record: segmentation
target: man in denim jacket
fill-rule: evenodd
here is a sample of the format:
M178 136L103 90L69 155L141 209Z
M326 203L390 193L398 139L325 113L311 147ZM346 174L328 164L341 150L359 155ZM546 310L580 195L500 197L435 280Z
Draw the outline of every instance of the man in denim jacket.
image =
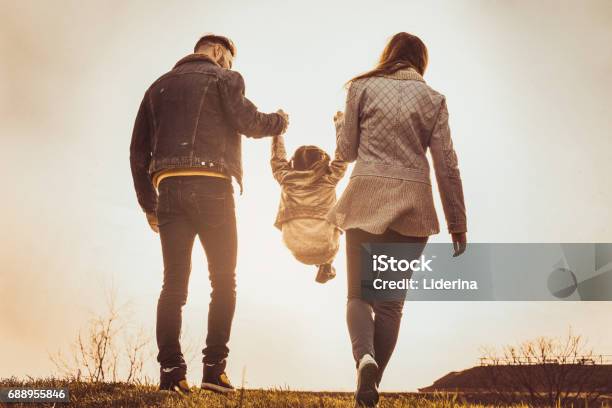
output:
M243 77L231 68L236 49L232 41L222 36L206 35L197 42L193 53L178 61L172 70L163 75L148 88L141 103L134 126L130 150L130 163L137 197L152 229L160 234L164 264L164 281L158 303L156 333L159 352L157 358L160 364L160 388L187 392L186 367L179 341L182 307L186 302L193 243L197 235L206 253L212 290L208 321L208 329L203 356L204 367L202 388L220 392L234 391L225 373L228 344L235 305L235 275L237 240L232 178L236 179L242 191L241 134L255 138L282 134L288 126L288 116L281 110L269 114L261 113L246 96Z

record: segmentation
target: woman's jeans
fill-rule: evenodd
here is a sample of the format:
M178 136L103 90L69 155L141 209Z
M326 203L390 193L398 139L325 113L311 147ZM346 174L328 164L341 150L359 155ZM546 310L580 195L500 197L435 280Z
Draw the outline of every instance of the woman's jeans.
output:
M158 206L157 210L164 265L163 286L158 300L156 334L159 351L157 359L163 368L177 366L185 364L179 341L181 326L182 307L186 302L188 291L188 283L191 270L191 256L195 237L198 236L206 255L212 291L208 314L208 329L206 339L206 346L202 351L204 356L203 361L210 363L219 362L228 356L228 344L235 307L235 273L237 249L237 238L235 212L232 186L230 180L205 176L178 176L164 179L160 184Z
M369 243L415 243L420 245L412 246L411 258L418 258L424 250L428 237L417 237L405 236L389 229L382 234L372 234L359 229L347 229L346 234L347 268L348 286L347 322L352 344L353 356L357 363L366 354L370 354L378 364L379 370L379 382L392 354L398 338L404 301L366 301L361 298L361 245Z

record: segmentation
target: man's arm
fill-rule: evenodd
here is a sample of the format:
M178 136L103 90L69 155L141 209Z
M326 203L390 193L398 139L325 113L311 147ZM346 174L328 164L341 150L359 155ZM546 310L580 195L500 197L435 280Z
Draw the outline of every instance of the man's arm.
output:
M152 183L148 170L151 159L151 114L149 108L149 96L147 91L142 101L134 125L130 147L130 165L135 189L139 203L144 212L148 214L155 214L157 203L157 193Z
M286 130L287 124L286 119L281 115L277 113L266 114L259 112L257 108L249 99L245 97L245 85L242 77L237 71L227 71L225 76L221 78L219 86L222 97L222 103L227 117L238 132L249 137L258 138L266 136L273 136L282 134Z
M272 140L271 151L271 158L270 162L274 178L281 184L286 175L292 170L290 164L286 158L286 151L284 143L284 139L282 135L274 136Z

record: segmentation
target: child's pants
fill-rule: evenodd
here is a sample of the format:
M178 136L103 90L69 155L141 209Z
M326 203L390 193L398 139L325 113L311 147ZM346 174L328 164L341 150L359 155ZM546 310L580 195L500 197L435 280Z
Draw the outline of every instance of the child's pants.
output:
M339 249L339 240L341 232L338 228L324 220L309 218L299 218L285 222L282 227L283 241L298 261L308 265L318 265L332 262Z

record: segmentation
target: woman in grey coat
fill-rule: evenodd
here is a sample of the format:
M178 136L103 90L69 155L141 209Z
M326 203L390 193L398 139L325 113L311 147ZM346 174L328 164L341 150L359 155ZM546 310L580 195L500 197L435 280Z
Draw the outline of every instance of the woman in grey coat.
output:
M402 301L367 301L361 298L360 279L360 248L363 243L401 242L414 244L414 259L421 255L429 236L439 232L439 225L433 201L429 163L425 152L430 151L449 232L452 238L456 256L465 251L467 225L461 178L448 124L448 113L445 97L428 86L423 78L428 60L427 48L419 38L407 33L397 33L387 44L376 68L349 81L345 113L339 112L335 116L338 150L342 159L351 162L356 161L348 186L327 217L328 221L346 231L347 271L348 283L347 322L358 372L356 399L359 406L375 406L378 401L378 385L397 341L403 306Z

